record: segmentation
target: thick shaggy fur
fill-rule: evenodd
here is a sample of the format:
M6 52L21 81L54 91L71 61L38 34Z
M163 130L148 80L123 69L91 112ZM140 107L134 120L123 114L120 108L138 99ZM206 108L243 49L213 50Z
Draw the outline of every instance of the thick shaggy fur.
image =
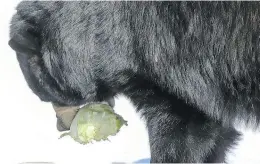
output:
M21 2L17 8L17 12L12 19L9 45L17 52L17 57L25 77L31 89L44 101L56 103L62 105L80 105L90 101L101 101L121 93L127 95L146 120L149 134L152 162L223 162L227 151L236 141L239 137L239 133L233 128L234 123L240 121L257 127L260 119L260 90L259 85L260 53L260 2L255 2Z

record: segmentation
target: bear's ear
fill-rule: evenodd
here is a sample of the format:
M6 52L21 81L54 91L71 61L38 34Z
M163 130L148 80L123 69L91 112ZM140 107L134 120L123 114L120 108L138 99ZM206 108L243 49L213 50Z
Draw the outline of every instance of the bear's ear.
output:
M8 43L11 48L17 52L25 54L35 54L40 52L39 43L39 42L36 37L35 37L28 32L25 32L21 34L14 34Z

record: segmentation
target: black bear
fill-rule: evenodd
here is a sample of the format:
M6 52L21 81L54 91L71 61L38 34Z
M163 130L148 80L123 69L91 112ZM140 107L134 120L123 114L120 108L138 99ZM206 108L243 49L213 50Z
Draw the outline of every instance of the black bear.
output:
M260 2L254 2L132 2L54 2L29 1L20 3L17 8L17 12L11 21L9 45L16 51L18 60L28 85L42 101L50 102L63 106L81 105L91 101L102 101L113 97L119 94L127 95L146 121L151 151L151 162L225 162L225 153L234 145L241 135L234 129L234 124L241 122L256 128L258 128L260 117Z

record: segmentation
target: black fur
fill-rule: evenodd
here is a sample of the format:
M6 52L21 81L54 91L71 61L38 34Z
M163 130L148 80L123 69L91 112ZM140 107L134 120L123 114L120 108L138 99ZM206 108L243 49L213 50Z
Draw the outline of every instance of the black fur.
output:
M260 98L259 77L260 59L259 55L260 31L260 2L254 2L21 2L17 8L17 12L12 19L9 45L16 51L21 68L30 87L42 100L62 105L80 105L90 101L102 101L121 93L128 96L147 121L151 150L151 162L225 162L225 154L228 150L239 138L239 133L232 127L238 122L243 122L257 128L260 120Z

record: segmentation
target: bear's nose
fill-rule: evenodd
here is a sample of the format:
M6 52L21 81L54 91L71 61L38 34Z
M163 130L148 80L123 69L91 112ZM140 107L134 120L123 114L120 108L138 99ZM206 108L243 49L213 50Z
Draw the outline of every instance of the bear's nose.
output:
M56 126L58 131L65 131L70 129L70 126L74 118L77 113L79 108L81 107L77 106L58 106L53 104L53 107L56 113L57 121Z
M69 130L71 129L65 126L60 118L57 118L57 122L56 126L58 131L62 132L65 131Z

